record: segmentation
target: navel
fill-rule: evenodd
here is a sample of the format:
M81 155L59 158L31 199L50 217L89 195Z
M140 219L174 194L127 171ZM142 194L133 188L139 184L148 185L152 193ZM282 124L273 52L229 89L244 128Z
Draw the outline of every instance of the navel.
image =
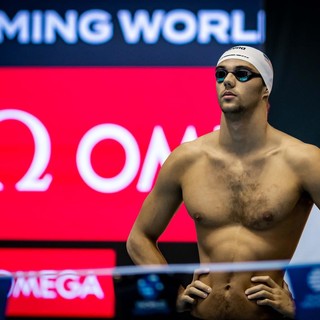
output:
M228 284L226 285L225 285L224 289L228 291L231 287L231 286L232 285Z

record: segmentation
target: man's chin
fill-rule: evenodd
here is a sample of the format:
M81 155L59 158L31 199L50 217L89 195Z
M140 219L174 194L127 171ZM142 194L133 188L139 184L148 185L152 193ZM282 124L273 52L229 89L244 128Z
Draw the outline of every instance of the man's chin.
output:
M243 113L244 109L241 107L231 107L229 108L222 108L222 112L227 115L228 114L239 114Z

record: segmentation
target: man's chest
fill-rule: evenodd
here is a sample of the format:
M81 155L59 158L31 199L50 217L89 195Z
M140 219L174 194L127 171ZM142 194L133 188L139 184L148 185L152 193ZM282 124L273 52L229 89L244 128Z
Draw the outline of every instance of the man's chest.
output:
M184 202L189 213L193 219L200 223L217 226L230 223L240 223L248 227L260 229L266 228L270 226L283 218L292 211L301 197L301 192L298 180L294 173L280 163L261 161L245 166L239 163L229 163L214 165L207 165L191 168L189 172L184 176L182 189Z

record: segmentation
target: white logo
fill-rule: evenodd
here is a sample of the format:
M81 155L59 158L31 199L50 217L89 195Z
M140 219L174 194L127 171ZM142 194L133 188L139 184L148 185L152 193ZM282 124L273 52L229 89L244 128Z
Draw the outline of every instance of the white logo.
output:
M103 290L96 275L92 274L89 274L85 276L80 276L75 270L64 270L59 272L52 270L43 270L39 272L31 271L25 272L19 271L15 272L17 277L13 280L8 296L15 298L32 296L36 298L49 299L55 299L59 297L68 300L72 300L77 298L84 299L88 296L93 296L100 300L105 298ZM0 270L0 274L5 275L11 275L11 273L5 270Z
M155 126L151 136L145 159L141 159L139 146L137 141L133 134L125 128L117 124L107 123L103 123L94 127L87 131L81 139L77 149L76 160L76 165L79 173L85 184L97 192L106 193L114 193L122 190L132 183L139 172L141 166L141 171L136 187L139 192L150 192L157 172L157 168L162 165L165 160L171 152L164 130L161 126ZM0 111L0 123L9 120L14 120L23 123L30 131L33 137L35 148L33 159L29 168L23 177L17 182L15 187L19 191L45 192L49 188L54 177L53 173L47 173L47 167L51 158L51 141L50 134L44 124L37 118L31 114L25 111L14 109L4 109ZM103 177L97 174L94 169L91 162L91 154L94 148L99 142L108 139L114 140L124 148L126 158L123 167L119 173L111 177ZM181 143L196 139L198 135L194 126L188 125L182 138ZM0 179L0 192L4 190L5 186ZM216 126L214 130L219 129Z
M64 16L53 10L35 10L31 11L25 10L18 11L12 19L5 12L0 10L0 44L7 40L15 40L21 44L54 44L59 38L67 44L75 44L80 41L93 45L99 45L109 42L114 36L114 31L119 29L125 42L129 44L135 44L141 41L147 44L156 44L161 36L165 42L178 45L187 44L194 41L204 45L216 40L219 44L238 43L263 43L265 39L265 13L262 9L256 13L257 29L246 30L246 20L253 18L247 16L244 10L233 10L229 12L222 10L200 10L196 13L185 9L177 9L169 11L158 9L150 13L146 10L140 9L133 13L128 10L119 10L114 17L109 12L98 9L88 10L80 14L77 10L69 10L65 12ZM114 28L114 24L118 24L118 28ZM183 28L177 28L178 24Z

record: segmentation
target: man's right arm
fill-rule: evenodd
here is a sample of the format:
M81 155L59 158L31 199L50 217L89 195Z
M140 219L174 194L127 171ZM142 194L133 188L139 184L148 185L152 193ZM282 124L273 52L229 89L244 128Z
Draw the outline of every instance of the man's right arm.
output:
M183 159L178 155L182 152L177 151L173 151L166 160L161 169L154 187L145 200L130 232L127 242L127 250L129 255L134 263L139 265L154 264L167 264L166 260L158 248L157 243L159 237L164 232L172 217L180 205L182 201L181 180L180 182L182 163Z
M181 286L179 292L177 299L177 311L182 312L191 311L193 306L200 300L202 300L208 297L212 290L211 287L199 280L200 276L204 274L208 274L210 270L206 269L199 269L194 271L192 282L185 288Z

